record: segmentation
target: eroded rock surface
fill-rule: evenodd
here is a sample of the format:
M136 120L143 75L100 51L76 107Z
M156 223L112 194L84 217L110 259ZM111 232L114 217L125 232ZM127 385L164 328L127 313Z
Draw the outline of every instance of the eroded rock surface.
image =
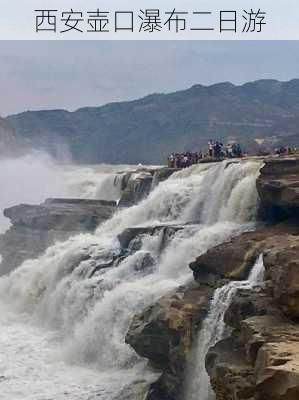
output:
M263 208L263 213L268 217L275 219L282 218L288 215L299 215L299 159L294 157L295 158L281 158L265 160L265 165L262 167L260 175L257 181L257 189L261 200L261 204Z
M189 265L193 272L195 280L199 282L208 281L212 278L217 280L220 279L228 279L241 280L246 278L252 266L259 255L263 252L264 248L273 246L280 241L280 237L285 234L294 235L299 234L299 227L296 220L290 220L287 222L278 224L274 226L258 228L256 231L244 233L234 238L228 242L219 245L209 250L200 256ZM271 237L278 236L276 240ZM271 239L273 241L266 242Z
M152 189L152 188L156 186L161 182L169 178L178 169L163 167L158 167L156 168L139 168L138 170L125 173L122 178L122 183L121 187L122 191L121 197L118 205L121 207L128 207L136 204L148 196Z
M193 282L189 287L183 287L171 294L164 296L155 304L145 309L143 313L134 317L126 338L126 342L130 344L140 356L148 358L155 367L163 371L161 376L158 381L151 386L147 399L152 400L156 399L171 400L177 399L182 388L184 376L184 370L194 337L201 323L207 312L213 289L207 286L200 287Z
M98 225L112 216L116 208L116 203L98 200L64 199L49 199L40 205L28 205L24 204L5 209L4 215L11 220L12 225L6 233L0 236L0 253L2 256L2 261L0 267L1 274L8 273L22 263L24 260L36 257L46 250L48 246L59 240L64 240L73 235L83 232L93 232Z
M233 330L231 336L219 342L209 350L206 360L206 365L217 400L294 400L299 398L299 358L298 289L299 269L298 265L299 253L299 236L288 233L278 235L276 230L276 235L266 237L259 243L259 249L264 255L265 277L265 288L256 288L250 291L239 290L233 300L225 315L225 321Z

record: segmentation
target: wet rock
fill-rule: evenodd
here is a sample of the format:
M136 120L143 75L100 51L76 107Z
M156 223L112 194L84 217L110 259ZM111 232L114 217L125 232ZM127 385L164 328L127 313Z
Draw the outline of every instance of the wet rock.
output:
M230 240L230 241L217 246L209 250L204 254L198 257L195 261L190 264L195 280L199 282L210 282L213 284L215 280L224 279L228 279L241 280L246 279L251 268L260 254L267 248L272 248L286 235L299 234L297 220L290 220L290 221L272 226L264 227L260 228L253 232L244 233Z
M118 239L120 243L121 247L125 249L132 245L137 245L137 250L140 245L140 238L144 235L150 235L152 236L162 232L163 236L161 239L161 245L163 248L163 242L166 240L178 231L184 229L184 226L180 225L166 226L168 225L156 225L158 226L140 227L134 227L125 229L122 233L118 235ZM135 242L134 244L132 243L133 239Z
M172 174L180 170L181 169L175 168L170 168L164 167L166 168L162 168L156 171L153 176L153 182L152 186L154 187L158 186L159 183L164 181L168 179Z
M172 174L178 170L178 169L163 167L153 168L147 167L149 168L140 168L135 171L131 171L124 174L122 178L122 182L121 187L122 192L120 200L118 204L119 207L128 207L136 204L148 196L152 189L158 185L161 182L169 178Z
M147 398L148 400L161 399L177 399L178 394L182 388L184 369L185 364L188 357L195 334L207 312L210 298L212 294L212 289L207 286L199 287L193 283L188 287L183 287L171 294L163 297L155 304L145 309L143 313L134 317L126 337L126 342L131 345L140 356L148 358L155 367L163 371L162 375L156 383L152 384Z
M246 399L255 400L293 400L297 399L299 387L299 326L291 323L285 319L268 315L249 318L241 322L241 331L239 335L234 335L218 343L209 350L206 360L206 367L211 379L211 383L218 400L229 400L233 399L240 400Z
M252 316L272 315L276 315L281 316L281 312L275 304L271 296L267 292L264 288L257 287L251 290L238 289L230 305L225 314L224 319L226 324L232 328L237 329L235 330L240 331L241 327L241 322L246 319Z
M217 279L230 279L241 280L246 278L252 265L253 265L260 253L261 243L267 234L264 230L259 233L255 232L246 233L235 238L228 242L215 247L209 250L204 254L198 257L195 261L190 264L190 267L193 272L195 280L199 282L210 281L213 277Z
M146 380L141 379L137 380L123 388L119 394L111 399L112 400L145 400L149 387L150 383L155 379L157 379L153 373L152 379Z
M116 209L116 203L109 201L77 199L48 199L43 204L37 205L30 205L24 204L12 207L4 210L4 215L11 220L12 225L6 233L0 236L0 253L2 256L2 261L0 267L1 274L8 273L27 259L35 258L42 253L51 245L58 241L65 240L71 236L83 232L93 232L98 225L111 217Z
M230 337L219 342L213 347L210 349L206 358L206 368L210 377L212 387L216 395L217 400L252 400L255 392L255 381L254 372L251 363L248 362L243 346L234 338Z
M232 302L225 315L225 322L234 329L232 335L209 350L206 360L206 365L217 400L246 400L297 400L299 385L299 325L286 317L291 317L296 321L298 317L298 295L297 290L299 269L297 263L299 252L298 244L299 236L285 234L267 237L262 242L262 248L264 257L266 288L256 288L250 291L239 290Z
M150 252L143 252L141 253L142 257L141 256L140 261L135 264L134 269L134 270L138 272L142 271L148 273L152 271L155 264L155 260L153 256L152 256Z
M298 398L299 390L299 326L298 322L299 310L298 296L299 278L299 238L297 229L298 223L294 220L286 223L264 228L255 232L244 234L223 245L219 246L197 260L196 267L200 268L203 264L203 271L197 272L197 281L202 281L207 271L221 277L231 276L231 271L239 271L244 269L239 266L248 263L248 254L263 254L265 270L265 285L261 288L254 288L250 290L238 290L225 315L225 321L233 330L230 336L219 342L209 350L206 359L206 365L217 400L294 400ZM217 258L221 259L223 263L222 270Z
M128 207L136 204L146 197L147 197L151 190L153 178L153 172L146 170L142 171L139 171L127 173L122 193L120 200L118 204L119 207Z
M4 210L4 215L8 218L14 226L20 226L38 230L49 230L53 229L61 231L92 231L103 221L111 217L116 208L116 203L111 201L76 199L48 199L43 204L37 205L31 205L23 204L8 208Z

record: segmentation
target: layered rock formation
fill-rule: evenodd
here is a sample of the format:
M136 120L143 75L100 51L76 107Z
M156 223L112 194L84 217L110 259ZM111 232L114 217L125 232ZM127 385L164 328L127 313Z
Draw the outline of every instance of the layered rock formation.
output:
M121 197L119 203L111 201L80 199L48 199L43 204L37 205L22 204L6 209L3 214L11 221L12 226L5 234L0 236L0 252L2 259L0 266L0 274L7 273L21 264L24 260L37 257L56 241L61 241L81 232L93 232L98 225L110 218L117 208L131 206L138 203L150 193L152 186L156 186L171 175L176 169L156 167L158 168L139 168L135 170L118 174L115 179L115 185L119 186ZM180 227L169 228L164 236L166 241L166 236ZM127 235L131 236L133 233L124 232L123 239ZM155 230L164 229L164 227L156 227Z
M126 342L132 346L139 355L149 359L153 366L163 371L158 381L152 384L147 397L148 400L157 400L161 399L168 400L177 399L182 390L182 383L184 379L184 372L190 349L196 333L209 308L209 301L212 295L213 291L211 287L200 288L198 284L193 283L186 287L180 288L175 292L163 297L155 304L145 309L143 313L135 316L126 337Z
M265 160L265 164L257 181L257 188L261 200L262 210L265 216L275 220L284 218L288 215L299 216L299 160L296 158L279 158L275 159Z
M245 241L244 245L239 248L239 257L245 261L248 257L248 244L252 255L262 251L265 270L265 288L248 292L239 291L225 315L225 320L232 329L232 335L215 345L209 352L206 359L206 364L217 399L224 400L238 399L265 400L294 400L299 398L299 275L299 246L298 219L299 199L298 195L299 181L299 164L297 159L279 159L266 161L257 182L257 186L263 210L274 221L290 215L295 219L277 229L266 229L270 234L262 235L258 234L258 243L250 244L253 238L243 236L235 239L235 243ZM232 247L231 243L226 246L226 250Z
M190 264L196 283L190 288L184 288L161 299L155 304L133 319L126 340L138 354L149 359L152 364L162 372L158 381L152 384L146 400L181 400L186 365L191 356L194 339L208 310L210 300L215 288L231 280L245 280L259 255L263 254L265 273L265 286L246 291L239 288L225 316L225 322L231 330L231 334L208 351L206 365L217 400L294 400L299 398L299 243L299 222L298 218L299 200L297 192L299 185L299 160L295 158L266 159L257 183L261 206L260 215L268 225L263 224L255 231L246 233L234 238L228 242L213 248Z
M69 199L47 199L44 204L36 205L27 205L25 204L5 209L4 214L11 221L12 225L6 233L0 236L0 253L2 256L2 261L0 265L0 270L1 274L5 274L20 265L24 260L36 257L47 249L54 241L64 240L71 236L80 232L93 232L98 225L111 217L116 208L116 203L112 201Z
M178 169L163 167L165 168L147 168L139 169L135 171L131 171L124 174L122 178L121 187L122 192L120 200L118 204L121 207L128 207L136 204L148 196L153 187L157 186L161 182L169 178Z

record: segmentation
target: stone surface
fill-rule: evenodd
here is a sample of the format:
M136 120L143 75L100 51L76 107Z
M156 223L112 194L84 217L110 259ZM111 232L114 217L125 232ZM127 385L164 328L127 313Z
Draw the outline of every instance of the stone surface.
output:
M285 215L299 215L299 158L278 158L273 159L265 160L265 164L261 169L259 178L257 180L257 189L260 197L264 215L268 218L277 219L285 218Z
M273 299L265 289L257 287L251 290L238 289L228 309L225 314L224 319L226 324L237 331L241 331L241 322L246 319L252 316L270 315L274 315L281 316L281 312L275 304Z
M162 375L156 383L152 384L147 399L150 400L159 399L172 400L177 399L178 394L182 388L183 381L184 367L190 351L193 340L201 322L207 313L209 301L213 291L210 287L206 286L200 287L193 283L187 288L183 287L179 289L174 293L164 296L155 304L145 309L143 313L134 317L126 337L126 342L130 344L140 356L148 358L155 367L163 371Z
M294 319L299 319L299 237L290 235L286 235L282 237L274 237L267 241L267 247L264 252L264 263L266 272L265 277L270 282L272 294L274 299L286 315Z
M216 279L228 279L241 280L247 277L251 267L259 255L263 252L265 248L272 248L282 240L288 245L288 239L283 239L286 234L290 236L299 234L299 227L297 219L291 220L272 226L258 228L256 231L244 233L232 239L228 242L219 245L207 251L190 264L190 267L193 272L195 280L199 282L208 281L213 277Z
M154 171L147 170L146 169L127 173L123 179L123 189L119 203L118 202L119 207L128 207L138 203L146 197L147 197L151 190L153 178Z
M10 219L12 225L6 233L0 236L0 253L2 256L2 261L0 265L0 273L4 274L9 272L15 268L27 259L34 258L41 254L48 247L56 241L65 240L69 237L80 232L93 232L96 227L101 223L111 217L116 209L116 203L97 200L65 199L49 199L40 205L28 205L24 204L12 207L4 210L4 215Z
M111 217L116 208L116 203L111 201L76 199L47 199L42 205L31 205L23 204L11 207L4 210L4 215L8 218L14 226L20 226L40 230L49 230L53 229L63 231L92 231L102 222Z
M292 324L286 320L268 315L249 318L241 322L241 334L237 336L232 336L218 343L210 349L206 360L207 370L210 375L212 384L217 396L217 400L250 400L294 400L298 398L299 382L299 332L298 325Z
M260 249L263 253L265 272L265 286L261 288L256 288L249 291L239 290L233 300L225 315L225 322L234 329L230 337L220 342L210 349L206 358L206 365L217 400L294 400L299 398L299 328L298 319L299 311L298 294L299 270L298 266L299 252L299 236L294 234L296 229L293 223L291 231L283 233L282 226L271 228L271 235L261 235Z

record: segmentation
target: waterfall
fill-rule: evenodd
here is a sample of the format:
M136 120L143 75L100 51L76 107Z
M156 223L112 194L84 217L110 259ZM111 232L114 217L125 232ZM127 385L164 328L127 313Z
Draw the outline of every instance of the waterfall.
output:
M210 400L214 398L213 392L210 383L209 377L205 368L205 358L209 348L225 337L227 330L224 320L224 316L232 301L238 289L242 289L249 290L255 286L259 285L263 280L264 270L262 254L260 255L253 267L247 280L241 281L233 281L216 290L210 305L210 309L208 314L202 325L201 329L198 336L195 348L194 359L192 363L192 368L190 368L191 378L187 383L186 394L185 396L186 400Z
M254 227L257 196L255 184L261 164L257 161L244 161L237 164L225 162L206 165L200 165L175 173L167 180L161 183L139 204L126 209L119 210L112 218L101 225L94 234L82 234L49 248L44 255L35 260L28 260L8 276L0 279L0 307L17 316L25 316L26 323L53 334L59 350L60 362L98 370L103 400L115 398L107 391L107 375L120 376L125 373L127 385L142 375L146 381L151 374L144 361L126 344L124 339L133 316L165 294L192 279L189 263L210 248ZM160 226L179 226L161 247L161 230L154 234L144 233L139 235L135 244L128 249L122 249L116 236L129 227ZM43 372L38 367L42 354L36 353L36 376ZM120 392L124 383L115 377L113 384ZM58 399L63 386L52 386ZM28 379L26 371L22 371L24 382ZM28 398L33 398L29 392Z

